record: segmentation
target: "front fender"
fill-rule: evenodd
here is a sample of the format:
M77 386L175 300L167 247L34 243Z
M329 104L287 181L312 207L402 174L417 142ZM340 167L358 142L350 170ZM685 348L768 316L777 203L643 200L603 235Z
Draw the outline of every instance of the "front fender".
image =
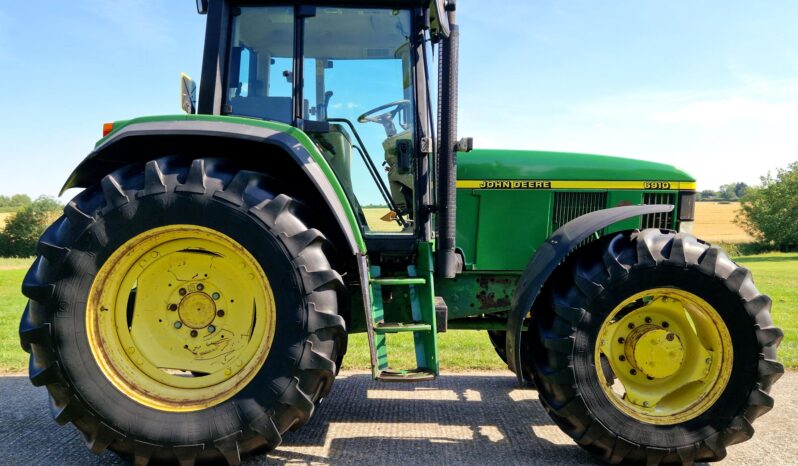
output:
M528 264L519 281L514 294L510 313L507 324L506 352L510 368L516 372L519 383L524 383L523 377L520 344L524 318L530 311L541 290L552 273L562 262L571 251L592 234L614 223L636 216L655 213L669 212L673 210L673 205L642 205L640 206L625 206L596 211L581 216L567 223L554 232L549 238L537 251Z
M73 187L87 187L98 182L106 175L118 168L131 163L145 162L154 156L205 153L211 150L232 152L231 146L237 143L258 144L274 146L289 154L294 163L298 165L327 204L340 227L353 254L365 253L365 245L355 215L342 187L326 160L318 151L305 133L295 128L277 123L239 118L198 115L184 116L154 117L131 120L100 141L95 148L70 175L61 192ZM269 160L257 160L253 158L244 162L268 167Z

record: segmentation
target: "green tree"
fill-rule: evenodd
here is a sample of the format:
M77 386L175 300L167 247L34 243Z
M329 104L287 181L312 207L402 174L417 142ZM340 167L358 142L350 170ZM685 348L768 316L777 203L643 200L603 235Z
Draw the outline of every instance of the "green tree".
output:
M761 186L756 188L749 188L741 207L741 212L734 221L755 238L769 243L781 250L792 250L798 247L798 197L798 162L794 162L785 169L778 169L775 178L769 174L761 178Z
M698 194L698 200L711 200L717 198L718 195L716 191L710 190L704 190L699 193Z
M50 222L55 219L62 206L55 199L48 197L41 197L24 207L10 218L0 234L0 255L8 257L28 257L36 254L36 243Z
M738 199L736 192L736 183L721 185L719 191L719 196L721 200L728 201L733 201Z

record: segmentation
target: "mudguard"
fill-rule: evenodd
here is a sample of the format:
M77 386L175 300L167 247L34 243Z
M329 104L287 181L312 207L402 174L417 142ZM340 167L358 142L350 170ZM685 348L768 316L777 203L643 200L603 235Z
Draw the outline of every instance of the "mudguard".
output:
M98 182L106 175L126 164L144 161L141 155L151 156L150 150L154 148L166 155L194 150L202 150L210 140L222 145L227 141L240 141L275 146L288 153L299 166L327 203L342 231L352 254L365 253L365 246L355 216L339 182L324 158L314 148L307 135L294 128L274 123L236 118L224 118L230 121L220 121L220 117L198 116L181 116L170 119L161 116L157 122L149 119L139 122L132 120L99 142L93 151L74 170L63 187L61 193L72 187L87 187Z
M514 293L511 310L507 324L506 352L510 368L516 372L519 383L524 384L523 371L515 368L521 368L520 342L524 319L531 309L541 290L554 270L558 267L570 252L592 234L614 223L636 216L655 213L669 212L673 210L674 205L641 205L639 206L625 206L596 211L581 216L567 223L554 232L549 238L537 251L528 264L521 277Z

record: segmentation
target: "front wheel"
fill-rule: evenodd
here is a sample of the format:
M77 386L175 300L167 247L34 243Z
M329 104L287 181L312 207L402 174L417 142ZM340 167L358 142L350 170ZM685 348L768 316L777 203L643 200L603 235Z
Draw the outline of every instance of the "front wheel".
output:
M30 352L30 377L33 385L48 387L52 414L58 423L73 422L83 433L91 450L98 453L106 448L135 457L137 464L207 462L237 464L241 454L268 451L278 446L285 430L302 426L314 412L314 404L329 392L346 343L344 320L338 313L343 301L341 276L331 268L326 252L330 249L325 237L306 223L313 217L272 179L253 172L241 171L215 159L186 160L166 158L120 169L78 195L65 209L65 215L46 231L39 244L40 253L23 282L23 291L30 299L19 328L23 348Z
M552 312L533 316L533 326L538 336L532 362L540 399L552 419L581 446L605 460L615 463L650 464L676 464L723 459L727 446L750 439L754 431L750 423L773 407L773 400L768 394L773 383L783 374L783 367L776 360L776 349L784 334L771 323L769 298L756 291L750 272L731 261L723 252L689 236L656 230L620 234L584 247L557 273L547 294Z

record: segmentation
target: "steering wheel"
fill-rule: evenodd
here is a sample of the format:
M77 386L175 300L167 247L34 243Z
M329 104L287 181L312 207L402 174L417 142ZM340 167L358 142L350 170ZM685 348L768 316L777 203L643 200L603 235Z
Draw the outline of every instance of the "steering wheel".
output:
M403 111L408 111L410 106L410 100L399 100L376 107L364 113L358 117L358 122L362 123L371 122L381 124L385 129L387 137L391 137L398 134L394 122L396 115ZM400 126L406 130L410 127L408 124L400 122ZM390 108L391 110L372 116L377 113Z

